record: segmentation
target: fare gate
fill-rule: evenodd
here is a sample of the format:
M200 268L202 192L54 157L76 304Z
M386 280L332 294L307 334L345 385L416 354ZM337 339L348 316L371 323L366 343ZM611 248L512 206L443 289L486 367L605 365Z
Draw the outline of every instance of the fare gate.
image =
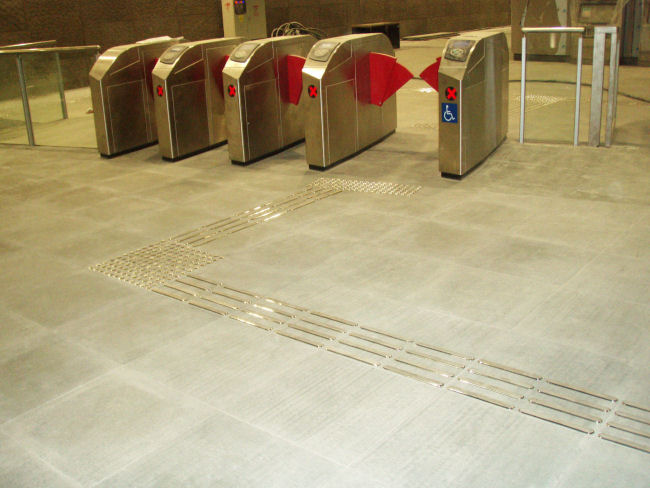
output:
M396 102L395 92L412 78L412 74L396 62L390 40L383 34L354 34L319 41L311 50L303 70L303 85L306 89L306 157L310 169L325 169L350 157L380 141L395 131L397 123Z
M316 40L311 35L283 36L242 43L232 54L223 69L223 81L225 93L225 113L229 155L234 164L248 164L280 151L304 139L304 112L300 106L302 89L301 70L307 54Z
M161 154L164 159L174 161L227 142L224 111L224 97L222 71L233 49L244 40L239 37L231 37L176 44L165 51L153 71L154 103L158 140Z
M420 75L439 92L439 168L442 175L448 177L462 177L480 163L502 143L506 136L508 123L508 64L509 56L506 38L503 32L481 31L464 34L450 39L444 50L437 78L432 75L431 66Z
M98 150L102 156L111 157L155 143L157 139L155 120L152 78L152 71L162 53L169 47L183 40L183 38L162 37L110 48L99 57L90 72L90 85Z

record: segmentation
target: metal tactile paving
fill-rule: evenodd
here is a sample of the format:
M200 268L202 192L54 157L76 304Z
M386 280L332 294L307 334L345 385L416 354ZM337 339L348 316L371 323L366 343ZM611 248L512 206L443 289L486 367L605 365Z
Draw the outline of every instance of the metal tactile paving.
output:
M299 192L172 238L123 255L92 267L91 269L205 310L272 333L396 374L549 422L650 454L650 408L504 365L352 322L348 320L226 285L190 273L221 258L199 250L195 246L207 243L221 235L234 233L343 191L367 192L409 197L422 187L417 186L333 178L321 178Z
M192 246L198 246L209 243L222 236L239 232L258 224L270 221L292 211L303 207L330 196L340 193L340 190L309 185L303 190L280 199L260 205L235 215L184 233L174 237L173 239Z
M526 95L526 112L530 112L553 104L565 101L574 100L567 97L563 97L544 95L538 95L532 94L530 95ZM518 114L520 109L519 105L511 107L510 113L514 114ZM520 104L521 102L521 96L515 97L515 101Z
M167 281L177 278L222 258L210 254L174 240L165 240L128 253L91 267L90 269L144 288L150 289Z
M195 275L191 274L153 289L157 293L257 328L396 374L561 426L650 454L650 408L621 400L609 395L543 377L537 374L408 338L286 302Z
M379 182L358 180L337 178L330 178L320 177L312 184L316 187L327 188L342 191L362 192L371 193L385 194L397 196L410 196L420 190L422 186L383 182Z

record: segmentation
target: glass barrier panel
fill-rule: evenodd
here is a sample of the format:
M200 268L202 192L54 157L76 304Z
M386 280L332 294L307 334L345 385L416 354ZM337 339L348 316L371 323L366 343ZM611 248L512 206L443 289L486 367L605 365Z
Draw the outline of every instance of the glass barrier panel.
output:
M67 112L67 118L62 118L62 110L59 105L59 119L49 126L46 140L40 139L37 131L37 144L45 144L53 146L80 147L97 148L92 108L91 95L89 84L89 72L95 61L95 55L90 53L61 52L59 56L59 63L61 67L61 77ZM46 135L41 129L41 136ZM57 87L57 98L59 92Z
M0 56L0 143L13 144L28 144L28 138L26 128L21 94L16 60L16 56Z

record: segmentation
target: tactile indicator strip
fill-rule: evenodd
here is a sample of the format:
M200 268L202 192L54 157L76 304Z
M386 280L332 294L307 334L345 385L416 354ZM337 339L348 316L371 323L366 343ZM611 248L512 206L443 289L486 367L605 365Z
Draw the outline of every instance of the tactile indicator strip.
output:
M613 396L545 378L540 375L422 342L401 337L393 333L369 327L338 317L315 311L196 275L190 274L152 290L157 293L260 329L418 381L530 416L631 448L650 453L650 408L619 400Z
M167 281L172 280L222 258L173 240L165 240L125 254L91 267L90 269L147 289L157 286Z
M361 180L334 178L330 178L320 177L313 184L314 187L324 188L342 191L347 191L373 193L385 194L399 196L410 196L420 190L422 186L382 182L365 181Z
M199 246L209 243L222 236L235 233L261 223L270 221L287 213L341 192L342 190L338 189L318 187L310 185L303 190L278 200L266 203L232 216L184 233L171 238L188 245Z

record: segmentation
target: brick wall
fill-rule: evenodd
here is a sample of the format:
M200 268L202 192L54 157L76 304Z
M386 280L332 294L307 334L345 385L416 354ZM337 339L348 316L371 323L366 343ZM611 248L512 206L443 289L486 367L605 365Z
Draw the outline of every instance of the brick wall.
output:
M157 35L184 36L191 40L223 36L220 0L0 0L0 45L5 44L50 39L57 39L60 45L100 44L103 49ZM381 21L399 21L402 35L470 29L510 24L510 0L404 0L398 1L376 0L266 0L268 30L287 21L298 21L308 26L321 28L331 35L347 34L351 24Z

